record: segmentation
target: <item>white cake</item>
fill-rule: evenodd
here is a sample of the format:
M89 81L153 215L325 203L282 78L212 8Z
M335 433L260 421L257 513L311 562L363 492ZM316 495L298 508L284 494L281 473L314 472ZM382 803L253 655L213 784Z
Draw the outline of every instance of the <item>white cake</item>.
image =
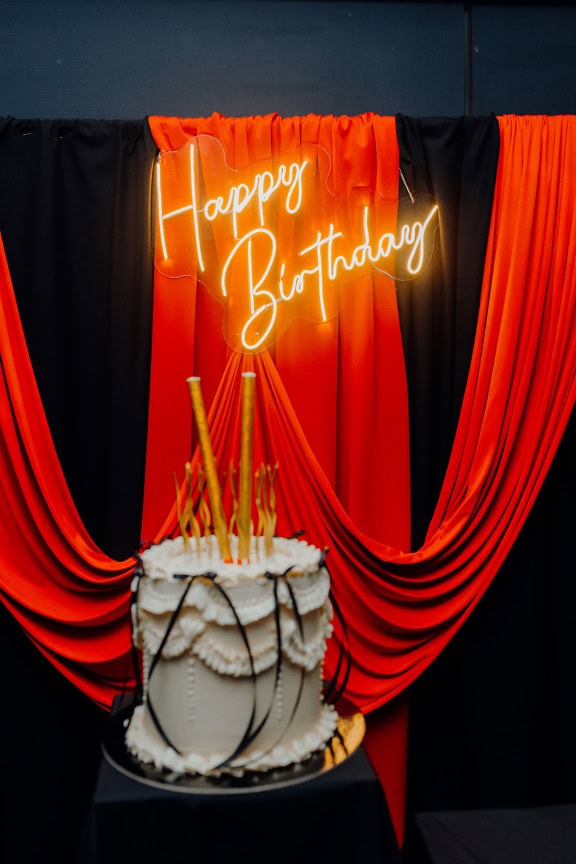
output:
M250 563L223 563L213 538L191 539L186 552L181 537L155 545L142 553L142 571L137 581L133 620L135 645L142 650L143 702L135 708L126 733L127 748L138 761L181 774L215 775L269 770L301 762L323 748L336 729L337 713L322 700L322 666L332 613L329 597L329 578L320 550L300 540L274 538L272 555L264 555L264 538L253 538ZM238 537L230 537L232 559L236 561Z

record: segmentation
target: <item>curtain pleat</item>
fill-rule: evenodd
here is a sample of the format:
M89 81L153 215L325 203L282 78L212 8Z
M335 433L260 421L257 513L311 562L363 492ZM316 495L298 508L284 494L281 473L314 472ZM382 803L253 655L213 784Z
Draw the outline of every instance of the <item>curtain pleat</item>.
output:
M439 229L435 238L434 255L430 266L413 280L397 284L397 294L409 392L412 535L412 550L422 545L442 486L459 417L475 336L498 159L499 131L497 117L417 118L400 115L397 119L400 165L409 188L428 195L439 204Z
M394 283L386 274L374 272L346 285L340 293L338 313L323 323L303 318L287 328L269 349L309 443L340 500L364 531L405 549L410 541L409 445L406 378ZM357 196L366 189L380 210L381 230L395 231L398 178L398 152L394 119L368 115L351 118L317 117L281 118L276 115L238 119L215 116L203 119L150 117L152 132L162 154L174 153L209 135L224 146L220 171L236 171L253 161L257 166L281 155L318 160L313 203L307 206L304 229L294 230L292 219L275 212L273 226L285 259L297 261L301 238L315 239L314 225L324 229L337 217L350 226L357 212ZM190 455L191 412L184 380L190 374L200 375L206 401L210 404L231 350L223 339L216 301L209 302L208 294L217 295L218 285L206 288L203 274L174 271L161 260L160 241L157 237L150 413L142 536L153 537L173 500L171 477ZM189 160L186 155L172 182L177 191L188 186ZM208 197L222 193L222 189L209 184L216 171L205 163L203 175ZM214 226L221 269L224 239ZM232 272L240 291L246 275ZM189 230L189 219L181 229Z
M0 589L2 600L42 652L74 683L98 703L109 707L114 695L133 679L130 659L129 582L134 566L133 558L116 562L98 548L85 529L71 496L54 447L40 398L20 322L3 247L0 238L0 344L2 348L0 388L0 460L2 479L0 498L1 565L0 570Z

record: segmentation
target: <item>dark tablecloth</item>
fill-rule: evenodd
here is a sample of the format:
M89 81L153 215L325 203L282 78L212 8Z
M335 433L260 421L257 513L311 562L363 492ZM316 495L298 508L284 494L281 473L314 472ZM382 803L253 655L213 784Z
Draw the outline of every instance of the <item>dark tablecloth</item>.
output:
M399 864L400 856L381 786L361 746L345 761L320 775L289 785L225 794L185 791L167 786L161 788L135 778L107 759L103 758L80 858L81 864L168 864L172 862L206 862L210 861L258 864L318 864L325 861L352 862L356 864Z

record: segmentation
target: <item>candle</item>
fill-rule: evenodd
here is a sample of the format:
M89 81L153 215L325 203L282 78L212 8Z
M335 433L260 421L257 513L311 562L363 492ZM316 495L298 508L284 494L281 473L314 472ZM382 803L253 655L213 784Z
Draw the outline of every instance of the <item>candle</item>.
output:
M226 563L231 561L230 545L225 520L220 487L218 479L216 464L209 435L205 409L201 390L199 377L189 377L187 381L192 402L208 489L215 532L221 556Z
M184 550L186 553L189 549L189 539L187 531L187 521L185 513L182 511L181 500L181 493L180 486L177 479L176 472L173 472L173 478L175 487L176 499L176 512L183 542Z
M276 514L276 497L274 485L278 469L278 464L276 464L273 469L268 464L267 469L267 474L269 487L268 498L268 516L266 526L266 533L265 546L267 555L271 555L273 551L273 539L275 534L277 517Z
M184 517L186 521L186 526L190 528L196 540L197 551L199 552L200 531L198 522L194 513L192 497L192 475L190 462L186 462L185 466L186 476L186 502L184 512Z
M253 432L254 412L255 373L247 372L242 374L241 407L241 426L239 480L238 533L238 556L240 561L250 559L251 509L252 475Z
M238 511L238 504L236 488L236 476L237 472L232 460L230 461L229 480L229 485L232 502L232 512L229 523L228 530L229 535L233 534L236 523L237 525Z

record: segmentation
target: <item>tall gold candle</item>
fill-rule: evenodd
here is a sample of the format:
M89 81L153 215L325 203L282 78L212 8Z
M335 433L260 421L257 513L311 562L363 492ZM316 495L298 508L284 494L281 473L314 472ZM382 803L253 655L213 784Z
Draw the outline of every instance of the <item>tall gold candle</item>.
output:
M210 440L206 415L200 384L200 377L191 377L187 379L196 423L210 501L215 532L219 546L220 554L224 561L231 561L230 545L226 526L220 487L218 479L216 464Z
M252 473L253 436L254 415L255 373L247 372L242 374L241 407L241 430L239 476L238 541L238 556L240 560L248 560L250 556Z

